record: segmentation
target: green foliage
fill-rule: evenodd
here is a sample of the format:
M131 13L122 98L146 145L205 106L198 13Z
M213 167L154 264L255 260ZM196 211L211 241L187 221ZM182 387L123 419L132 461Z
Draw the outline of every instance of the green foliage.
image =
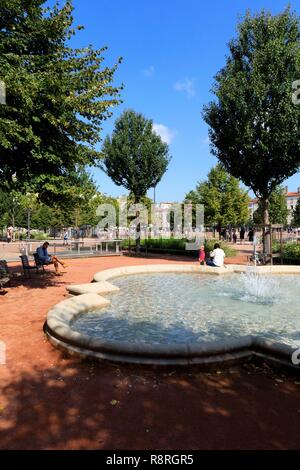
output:
M214 250L214 247L215 243L219 243L221 248L225 253L226 257L234 257L236 254L236 250L235 250L224 242L220 242L219 240L213 239L207 239L205 242L205 251L208 257L209 255L209 253Z
M49 194L54 194L59 198L61 194L60 187L64 185L68 176L77 171L77 165L98 165L102 154L95 150L95 144L99 143L102 122L112 115L111 108L119 103L119 88L111 86L117 65L111 68L103 66L103 55L105 48L96 51L90 46L80 49L72 49L69 41L81 27L73 28L72 4L68 0L61 9L57 4L52 8L44 8L45 1L37 0L26 1L16 0L2 0L0 6L0 79L6 83L7 104L0 107L0 186L6 185L30 192L38 192L40 199L46 200Z
M216 76L213 91L217 99L204 108L204 119L210 127L209 132L213 153L233 176L242 180L265 204L265 222L267 218L267 205L269 197L276 187L289 177L296 173L300 164L300 107L292 103L292 83L300 78L300 35L298 15L287 8L282 14L275 16L265 12L252 16L248 13L238 27L238 37L230 42L226 65Z
M124 112L116 122L114 131L111 137L107 136L102 149L104 158L103 169L107 174L118 186L122 186L128 190L135 198L135 202L139 202L149 189L157 185L166 171L170 160L168 145L162 141L160 137L153 130L153 122L147 119L141 114L129 110Z
M300 227L300 198L299 198L293 214L293 218L292 225L295 227Z
M147 246L148 249L152 249L166 251L170 250L175 251L184 251L187 240L183 239L167 238L150 238L146 239L141 239L141 246L143 247ZM129 248L129 241L125 239L122 243L122 248ZM134 242L131 240L130 246L134 246Z
M155 248L153 249L172 250L178 250L180 251L185 250L185 246L187 241L184 239L177 239L173 238L165 239L161 238L155 239L151 239L151 238L146 240L146 244L148 248L148 249Z
M27 227L27 223L28 209L30 212L30 223L31 229L36 229L46 231L50 228L58 230L68 227L81 227L85 225L95 226L99 222L96 212L98 206L102 203L110 203L116 205L116 200L104 195L99 192L96 185L86 172L80 171L73 180L73 186L70 186L70 179L62 190L60 203L51 201L50 205L40 202L34 193L23 194L18 192L0 191L0 229L10 225L18 227Z
M30 239L35 240L48 240L49 238L48 234L43 232L31 232L30 237ZM22 240L27 240L27 234L23 234L25 233L21 234L20 235L19 239Z
M296 243L288 243L284 245L283 256L284 258L289 259L300 260L300 244Z
M240 188L238 180L225 171L221 164L219 164L209 172L207 180L198 184L195 190L187 194L185 200L190 201L194 204L203 204L205 213L205 225L215 225L224 226L228 225L237 226L242 225L249 219L249 207L248 209L249 198L247 192Z
M284 188L279 186L273 191L269 199L269 211L270 223L275 224L280 224L287 225L287 219L289 212L287 208L286 200L285 195ZM260 200L258 204L258 208L253 215L253 219L256 224L263 224L263 206Z
M156 238L154 239L150 238L145 240L141 240L141 246L143 247L147 246L149 250L153 249L157 250L166 251L185 251L187 241L186 239L164 238ZM221 247L224 251L227 257L231 257L236 255L236 251L224 242L220 242L214 239L209 239L205 241L205 250L208 257L210 253L214 248L215 242L220 243ZM129 244L128 240L124 240L122 243L122 248L128 248ZM131 247L133 247L135 243L131 242Z
M283 258L286 260L295 260L300 261L300 244L295 242L288 242L283 245ZM280 253L281 250L280 243L276 242L274 243L273 244L273 253Z
M25 218L25 209L23 204L25 200L23 195L16 191L8 191L7 188L5 192L0 190L0 226L2 229L10 225L17 226L26 225Z

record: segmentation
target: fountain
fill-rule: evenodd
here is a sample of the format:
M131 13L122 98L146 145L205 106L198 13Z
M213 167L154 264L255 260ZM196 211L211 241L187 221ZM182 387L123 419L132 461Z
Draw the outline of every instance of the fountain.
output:
M267 267L247 268L239 266L229 266L225 268L208 268L195 265L170 265L131 266L116 268L97 273L92 284L69 287L69 291L79 295L64 301L53 308L47 315L46 332L53 345L82 356L124 362L151 364L216 364L252 358L257 354L290 365L295 343L300 340L300 267ZM293 276L278 275L279 271ZM106 282L114 277L114 284Z
M272 302L278 297L280 288L279 284L278 279L270 277L265 275L260 274L258 267L252 267L248 266L246 272L241 274L241 278L243 283L243 288L246 295L245 299L247 300L252 299L252 301L259 301Z

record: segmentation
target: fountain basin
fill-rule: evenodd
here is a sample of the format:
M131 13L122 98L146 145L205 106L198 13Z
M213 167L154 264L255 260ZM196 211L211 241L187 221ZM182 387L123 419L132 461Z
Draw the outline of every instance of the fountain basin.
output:
M115 282L120 290L119 294L110 294L108 299L95 294L84 294L60 303L48 313L46 331L53 344L66 350L70 353L93 358L127 362L150 364L193 364L214 365L250 359L256 356L271 358L275 361L297 368L297 364L292 364L291 357L296 348L292 341L278 336L264 337L263 332L259 334L246 334L248 329L238 328L228 332L224 327L221 335L215 334L221 327L217 323L217 328L211 330L214 334L206 334L205 298L187 320L188 324L182 329L180 319L188 316L187 304L181 301L185 296L193 305L192 292L189 288L190 283L197 293L198 287L205 283L202 294L212 284L224 283L233 284L240 277L237 273L246 270L242 266L225 268L221 271L230 276L207 276L216 272L220 274L220 270L212 268L200 268L195 265L152 265L148 266L129 267L104 271L95 275L95 281L102 282L114 278L119 278ZM143 290L135 295L141 305L145 304L152 316L150 326L154 333L154 337L140 337L145 328L143 316L129 317L138 310L131 305L122 304L121 299L128 294L130 300L130 282L135 288L134 282ZM166 303L161 305L161 318L156 318L155 292L164 290L169 293ZM182 293L175 288L173 293L170 289L178 277L178 285L183 285ZM140 329L136 338L130 332L130 327L135 328L136 321ZM122 309L113 317L120 304L125 306L125 323L122 317ZM272 274L279 271L268 267L261 272ZM192 325L191 319L199 317L201 321L199 325ZM92 321L91 328L85 329L85 322L89 317ZM211 319L207 319L213 323L215 312L209 309ZM97 332L97 320L101 322L104 317L104 323ZM242 299L230 299L229 305L240 302ZM168 323L167 328L163 321L175 320L175 326ZM255 304L259 312L267 305ZM168 315L168 306L170 302L174 304ZM158 338L155 334L167 331ZM235 322L239 320L237 307ZM296 328L299 316L296 311ZM234 323L230 317L227 324ZM283 267L292 269L295 274L295 267ZM225 298L221 298L221 308ZM126 337L126 328L129 332ZM300 273L299 266L296 271ZM151 293L151 285L154 289ZM174 310L177 305L178 311Z

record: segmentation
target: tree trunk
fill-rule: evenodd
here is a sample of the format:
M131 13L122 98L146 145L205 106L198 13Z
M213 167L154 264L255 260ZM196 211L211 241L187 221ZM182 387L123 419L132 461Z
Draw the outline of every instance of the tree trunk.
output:
M220 221L218 224L218 230L217 228L219 235L219 240L221 240L221 235L222 227Z
M12 241L15 241L15 222L14 207L12 210L12 220L13 232Z
M31 226L30 228L31 222L31 214L30 209L28 209L27 216L27 239L30 243L30 238Z
M140 221L137 225L136 232L136 252L138 255L141 251L141 226ZM135 197L135 204L139 204L140 203L140 199L139 197ZM140 216L140 211L136 211L138 212L136 214L139 219Z
M269 228L270 223L269 212L269 200L268 198L264 198L263 200L262 198L263 219L264 230L263 245L263 250L265 255L270 255L271 251L271 234Z

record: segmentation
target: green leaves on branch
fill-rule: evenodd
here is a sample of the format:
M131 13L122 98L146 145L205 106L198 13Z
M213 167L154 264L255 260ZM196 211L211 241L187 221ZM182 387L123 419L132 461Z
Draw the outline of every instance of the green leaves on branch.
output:
M189 201L195 204L204 204L205 224L209 226L215 226L213 225L224 226L231 225L235 227L245 224L249 219L249 197L247 191L239 187L239 181L224 170L221 164L219 164L209 172L207 180L199 183L194 190L187 194L185 199L187 203Z
M293 214L293 219L292 223L294 227L300 227L300 198L299 198Z
M287 220L289 213L286 202L285 191L283 187L277 187L272 193L269 199L269 216L271 224L280 224L287 225ZM259 200L258 209L254 212L253 217L254 222L259 225L263 224L263 209L262 204Z
M76 171L76 165L99 165L100 154L94 147L101 139L102 122L112 115L112 108L119 103L120 87L113 86L114 75L119 62L112 68L103 65L105 48L96 50L90 47L74 50L68 43L69 38L77 32L73 27L72 6L68 0L63 7L43 8L45 1L2 0L0 7L0 79L6 83L7 104L0 106L0 186L7 183L20 189L28 182L38 188L38 192L47 185L49 190L59 183L61 179Z
M268 199L275 188L298 171L300 164L300 107L292 103L292 83L300 78L300 43L299 16L288 8L282 14L275 16L265 12L252 16L248 13L238 27L238 37L230 42L228 58L224 67L216 76L213 89L216 99L204 108L204 119L210 127L209 133L213 152L229 173L243 181L259 198Z
M146 195L147 191L157 185L166 171L170 160L168 145L162 141L161 137L154 132L153 127L153 122L147 119L141 114L129 110L124 112L116 122L114 131L111 137L106 137L102 150L104 159L103 164L103 169L107 174L118 186L122 186L134 195L136 202Z

